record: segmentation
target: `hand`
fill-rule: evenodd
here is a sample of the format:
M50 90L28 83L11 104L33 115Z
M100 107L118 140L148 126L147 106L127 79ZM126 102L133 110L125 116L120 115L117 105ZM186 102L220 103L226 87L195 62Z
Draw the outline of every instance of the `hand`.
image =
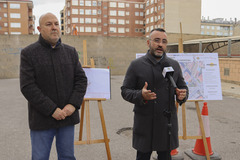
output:
M69 104L67 104L63 109L63 110L66 114L67 116L71 116L72 114L76 109L73 105Z
M67 115L64 111L59 108L57 108L52 115L52 117L56 119L57 120L64 120L65 119Z
M177 99L179 100L183 100L186 96L186 94L187 90L185 89L180 89L176 88Z
M148 84L146 81L145 84L143 88L142 89L142 96L144 100L152 100L157 98L155 93L153 92L150 91L152 90L147 90Z

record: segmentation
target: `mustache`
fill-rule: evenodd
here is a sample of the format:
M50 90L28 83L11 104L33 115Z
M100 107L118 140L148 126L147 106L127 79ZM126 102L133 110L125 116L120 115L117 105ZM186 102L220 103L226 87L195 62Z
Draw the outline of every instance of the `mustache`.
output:
M158 47L157 49L156 47L156 50L160 50L163 51L163 48L162 47Z

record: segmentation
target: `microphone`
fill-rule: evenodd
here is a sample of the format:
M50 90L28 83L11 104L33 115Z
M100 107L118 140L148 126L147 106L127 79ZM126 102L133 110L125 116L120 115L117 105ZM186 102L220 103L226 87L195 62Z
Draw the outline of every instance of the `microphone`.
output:
M162 73L163 77L168 79L168 81L169 79L171 83L174 88L177 88L176 84L172 76L174 72L174 69L170 66L168 62L164 62L166 63L163 63L162 68L163 68L163 72Z

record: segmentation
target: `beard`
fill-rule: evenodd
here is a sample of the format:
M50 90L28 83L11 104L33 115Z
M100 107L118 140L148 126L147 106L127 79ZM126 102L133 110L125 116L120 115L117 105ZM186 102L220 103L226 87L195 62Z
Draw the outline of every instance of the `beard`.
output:
M150 54L155 58L160 58L165 54L165 50L162 49L164 48L156 48L156 49L150 48ZM155 53L157 52L157 49L160 49L162 50L162 54Z

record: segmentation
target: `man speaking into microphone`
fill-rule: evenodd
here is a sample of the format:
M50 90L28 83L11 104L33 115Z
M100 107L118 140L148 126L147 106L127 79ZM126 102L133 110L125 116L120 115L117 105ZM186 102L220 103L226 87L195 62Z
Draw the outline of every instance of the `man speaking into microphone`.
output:
M158 155L158 160L167 160L171 159L170 152L168 151L175 149L179 146L178 133L178 127L177 110L175 104L175 98L180 105L186 101L188 97L188 88L183 78L181 69L178 62L166 56L167 43L168 45L167 35L164 29L158 28L151 31L147 43L149 49L146 54L146 55L131 62L126 74L121 91L122 97L127 101L135 104L133 111L134 111L133 140L133 146L137 151L136 160L150 160L152 151L156 151ZM166 110L171 115L166 117ZM169 128L169 119L171 123L171 127ZM169 135L169 129L171 134ZM168 71L170 67L170 71Z

